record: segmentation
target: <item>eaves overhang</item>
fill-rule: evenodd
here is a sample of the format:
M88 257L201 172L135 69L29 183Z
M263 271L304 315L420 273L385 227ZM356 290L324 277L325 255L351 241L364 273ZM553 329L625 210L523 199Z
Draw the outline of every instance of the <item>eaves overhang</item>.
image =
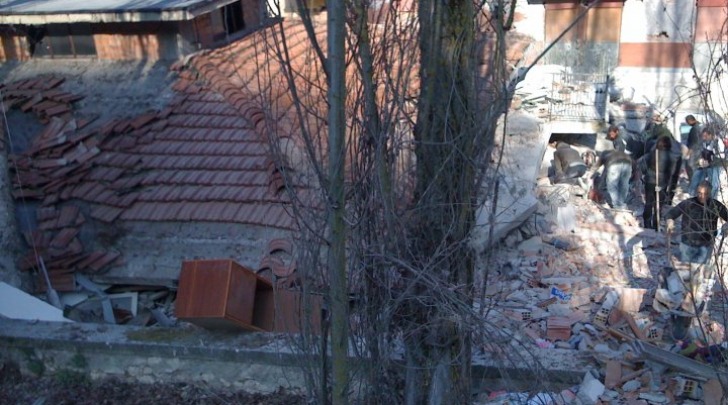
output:
M0 0L0 24L12 24L37 25L59 23L109 23L132 22L169 21L186 21L240 0L140 0L132 2L125 0L24 0L6 1Z

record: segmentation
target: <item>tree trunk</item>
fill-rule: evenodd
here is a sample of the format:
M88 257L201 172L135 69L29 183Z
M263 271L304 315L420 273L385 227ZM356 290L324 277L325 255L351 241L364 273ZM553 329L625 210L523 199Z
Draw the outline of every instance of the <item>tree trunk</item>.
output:
M327 60L329 85L328 94L329 109L328 114L329 144L328 148L329 164L329 185L328 189L329 203L329 256L328 264L330 281L329 292L331 315L332 383L332 404L348 404L348 383L349 377L348 354L348 289L345 252L346 240L344 176L345 168L345 133L346 129L345 110L346 91L345 86L345 6L343 2L335 0L328 0L327 4L328 12L328 56Z
M472 253L467 244L467 239L475 221L475 207L477 167L473 164L473 154L477 149L475 115L477 108L474 86L475 65L472 57L475 30L473 1L467 0L454 0L444 3L437 0L422 0L419 4L421 67L421 91L418 103L418 115L415 131L417 165L413 230L411 234L415 238L413 251L423 265L427 264L432 277L447 291L451 291L458 301L472 304L471 290L473 267ZM415 343L424 346L416 350L424 353L423 365L428 377L428 404L465 403L470 402L470 337L453 314L452 307L437 305L423 310L427 337ZM434 293L423 287L422 294Z

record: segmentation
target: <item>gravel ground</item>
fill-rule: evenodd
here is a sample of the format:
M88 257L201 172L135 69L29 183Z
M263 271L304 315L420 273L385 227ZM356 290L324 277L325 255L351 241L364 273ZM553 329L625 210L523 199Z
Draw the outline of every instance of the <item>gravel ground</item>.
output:
M89 381L81 375L67 374L36 378L21 376L17 368L8 363L0 365L0 404L35 405L67 405L136 404L217 404L276 405L288 405L307 404L306 400L301 396L281 390L272 394L254 394L238 391L229 391L190 385L185 383L169 384L131 384L112 379L97 381Z

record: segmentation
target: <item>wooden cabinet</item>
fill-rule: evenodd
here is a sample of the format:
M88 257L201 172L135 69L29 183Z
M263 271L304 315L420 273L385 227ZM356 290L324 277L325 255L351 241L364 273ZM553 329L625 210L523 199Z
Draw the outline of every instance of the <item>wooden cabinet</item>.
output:
M271 330L273 322L273 305L272 284L267 280L258 276L251 270L229 259L199 260L183 262L175 307L178 318L206 328L215 329L237 329L241 328L254 331Z
M270 282L249 269L230 259L184 261L180 275L175 309L177 318L208 329L218 329L287 332L295 333L302 330L302 319L309 319L310 331L317 334L321 327L322 296L318 295L308 295L308 304L310 316L306 316L305 306L302 301L303 295L297 291L275 290Z

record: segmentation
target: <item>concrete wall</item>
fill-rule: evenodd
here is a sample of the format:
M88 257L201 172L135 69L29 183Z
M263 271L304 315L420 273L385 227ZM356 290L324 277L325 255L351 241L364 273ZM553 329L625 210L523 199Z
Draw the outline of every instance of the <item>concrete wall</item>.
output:
M27 60L29 56L27 45L24 37L20 37L7 32L0 35L0 61L15 60Z
M182 56L177 43L177 23L165 23L155 22L153 23L144 23L124 24L120 23L106 24L97 24L93 26L93 35L98 59L119 60L127 59L174 60Z
M127 326L53 322L31 322L5 319L0 319L2 332L0 338L0 362L9 361L19 364L21 372L26 375L60 375L77 372L93 379L113 377L126 382L152 383L161 382L181 382L247 391L253 393L273 393L281 387L294 392L305 392L304 366L315 366L317 360L292 353L289 348L290 341L286 336L258 333L214 333L192 327L160 328L144 328Z
M630 97L636 102L647 102L655 104L660 109L693 108L696 100L683 100L683 95L695 86L692 74L690 53L692 49L693 28L696 14L694 2L686 1L667 2L656 0L647 0L643 1L627 0L624 5L621 36L619 66L613 71L618 85L623 88L625 96ZM679 107L681 103L685 106Z
M546 65L559 64L570 67L572 72L579 73L596 73L605 74L611 71L617 64L619 37L622 10L621 3L613 3L605 2L591 9L574 26L573 24L583 12L584 8L576 3L568 4L554 4L544 6L545 33L544 38L546 45L554 43L552 49L545 55L543 60ZM565 34L559 39L561 33Z
M321 359L319 355L307 356L296 353L299 349L295 335L278 335L266 333L215 333L188 327L164 328L145 328L129 326L55 322L34 322L0 319L0 363L8 361L18 364L24 375L39 375L72 376L74 372L94 379L113 377L127 382L154 383L183 382L217 388L239 389L252 393L272 393L282 387L293 393L306 393L305 370L316 371ZM577 357L570 349L552 349L533 352L523 347L515 356L524 359L523 364L508 365L502 359L482 357L475 359L472 372L476 389L491 390L496 384L484 385L486 379L508 377L507 385L514 383L514 378L533 379L548 375L551 383L574 385L579 383L588 369L593 367L590 363L592 352ZM351 388L354 396L361 389L359 380L354 376Z
M695 90L698 86L694 74L710 85L713 98L712 108L722 114L728 113L728 103L720 101L728 86L708 74L717 59L725 53L725 36L720 34L724 22L728 17L728 8L723 0L676 1L653 0L628 0L624 2L604 3L592 10L544 56L541 63L569 66L572 71L586 73L611 72L627 98L639 103L653 103L660 110L694 110L703 108ZM577 2L542 5L527 5L519 1L519 13L524 14L523 23L517 25L517 29L533 37L544 49L584 10ZM535 24L540 19L545 25Z

